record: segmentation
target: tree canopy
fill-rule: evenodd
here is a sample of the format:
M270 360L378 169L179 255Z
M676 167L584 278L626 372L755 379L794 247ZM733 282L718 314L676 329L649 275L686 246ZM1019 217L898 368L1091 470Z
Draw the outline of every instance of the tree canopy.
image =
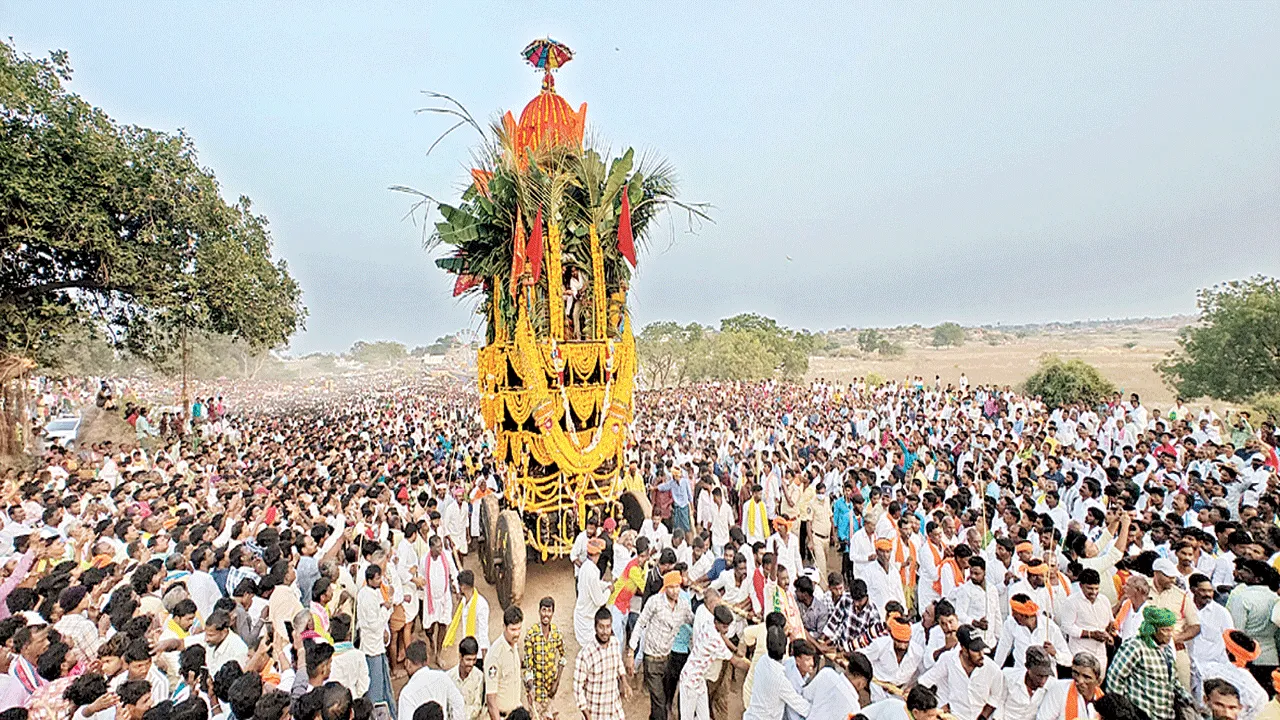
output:
M652 388L691 381L714 380L742 381L773 378L796 379L808 371L809 355L817 345L816 337L805 331L796 331L781 326L773 319L754 314L743 314L722 320L718 331L693 323L683 326L671 321L653 323L642 329L636 341L641 371Z
M1054 354L1042 359L1039 369L1024 382L1024 389L1028 395L1039 396L1051 409L1077 403L1094 406L1103 402L1116 391L1115 386L1093 366L1079 359L1063 360Z
M348 354L351 359L367 365L378 366L394 365L410 356L405 344L393 341L376 341L372 342L358 341L353 344Z
M956 323L952 322L945 322L934 328L931 341L932 345L936 347L959 346L963 345L966 335L963 327Z
M1178 339L1179 348L1156 367L1178 393L1187 398L1210 397L1231 402L1243 402L1258 396L1280 392L1280 279L1257 276L1246 280L1233 281L1199 291L1197 301L1200 316L1198 324L1182 329Z
M56 339L78 327L93 326L116 348L123 348L158 365L172 355L189 331L226 335L258 351L284 344L305 319L300 290L283 260L273 259L266 219L254 213L247 197L230 204L222 199L214 173L200 165L193 142L184 132L168 133L119 123L66 88L72 70L63 51L40 59L18 53L9 43L0 43L0 353L48 362L57 347Z

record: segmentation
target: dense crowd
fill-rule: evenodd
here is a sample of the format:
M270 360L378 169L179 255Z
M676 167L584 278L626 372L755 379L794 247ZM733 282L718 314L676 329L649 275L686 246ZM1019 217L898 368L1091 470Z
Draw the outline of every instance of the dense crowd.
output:
M740 693L748 720L1149 718L1280 719L1277 635L1280 630L1280 501L1274 424L1181 403L1160 410L1118 395L1102 405L1051 409L1008 388L972 386L963 374L952 384L915 378L886 384L702 384L642 393L618 490L648 499L612 516L587 518L571 554L577 598L570 609L543 597L527 615L512 605L491 630L489 604L474 574L479 502L503 488L470 381L387 376L351 392L322 392L288 405L214 393L192 417L130 443L48 449L38 470L4 475L0 620L0 720L27 717L86 720L352 720L383 715L401 720L551 717L558 697L568 697L587 720L622 718L624 698L633 691L647 696L650 720L730 720L731 695ZM571 644L555 620L571 613Z

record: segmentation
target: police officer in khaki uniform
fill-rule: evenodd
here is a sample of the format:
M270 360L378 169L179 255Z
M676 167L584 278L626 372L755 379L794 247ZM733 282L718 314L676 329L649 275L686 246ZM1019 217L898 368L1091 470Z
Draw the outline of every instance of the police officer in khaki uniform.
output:
M504 629L502 635L494 642L485 658L486 686L486 698L489 720L500 720L522 705L524 685L522 679L519 644L524 614L518 606L513 605L504 612Z

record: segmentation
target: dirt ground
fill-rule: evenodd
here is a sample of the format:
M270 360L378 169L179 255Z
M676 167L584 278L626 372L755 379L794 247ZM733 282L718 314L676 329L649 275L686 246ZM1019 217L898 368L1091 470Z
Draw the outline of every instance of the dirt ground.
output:
M1124 393L1137 392L1148 406L1169 407L1175 396L1153 367L1176 347L1174 332L1167 330L1117 330L1082 333L1040 334L998 345L968 342L959 347L940 348L908 346L905 356L892 359L849 357L815 357L810 360L809 377L845 381L874 372L887 379L899 379L920 374L929 383L939 374L945 382L955 382L964 371L972 383L1019 384L1035 371L1043 355L1056 354L1066 359L1079 358L1095 366Z
M549 594L556 603L555 624L565 639L568 662L551 710L562 720L576 720L582 716L577 710L573 695L572 680L574 663L579 649L573 633L573 610L576 594L571 563L566 558L542 564L530 562L527 568L526 589L520 605L524 613L526 632L537 623L539 600ZM473 551L463 563L475 572L479 589L490 604L490 631L495 637L502 625L502 611L498 602L496 588L484 581L477 556ZM627 717L635 719L648 718L648 696L643 692L642 679L638 673L632 680L632 696L623 704ZM730 718L740 718L743 712L741 687L744 676L739 672L730 696ZM445 667L452 667L457 661L456 648L444 651L443 660Z

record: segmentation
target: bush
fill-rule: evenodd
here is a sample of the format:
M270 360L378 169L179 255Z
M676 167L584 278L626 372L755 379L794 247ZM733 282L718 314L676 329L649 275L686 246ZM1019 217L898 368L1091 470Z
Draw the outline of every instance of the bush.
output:
M1102 403L1116 391L1115 386L1094 367L1079 359L1063 360L1054 354L1041 359L1041 367L1024 382L1024 389L1027 394L1041 397L1049 407L1054 408L1075 403L1082 403L1092 406Z
M873 372L867 374L864 378L864 380L869 387L878 387L884 385L887 381L885 377L877 373Z
M963 345L965 338L965 331L961 326L953 322L946 322L934 328L932 338L932 345L936 347L957 346Z
M1280 394L1271 394L1269 395L1260 395L1253 398L1251 404L1254 413L1257 417L1258 421L1269 419L1275 421L1280 418Z
M906 350L902 344L897 342L883 341L879 348L879 353L885 357L900 357L906 354Z

